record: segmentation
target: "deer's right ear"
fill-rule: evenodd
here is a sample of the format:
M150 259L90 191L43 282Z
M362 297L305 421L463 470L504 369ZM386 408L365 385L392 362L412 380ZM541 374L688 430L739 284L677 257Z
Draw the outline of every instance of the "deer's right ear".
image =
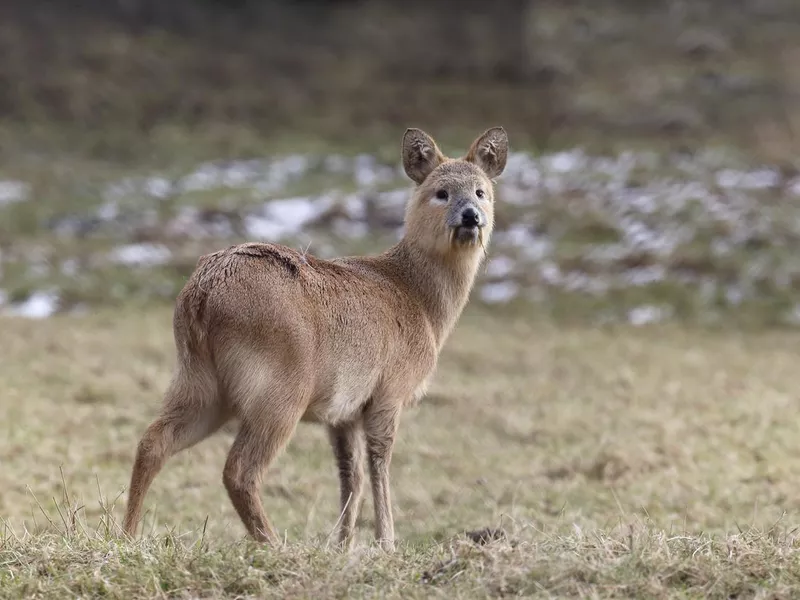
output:
M421 129L409 128L404 134L402 146L402 159L405 172L415 183L421 184L430 173L444 161L444 157L433 139Z

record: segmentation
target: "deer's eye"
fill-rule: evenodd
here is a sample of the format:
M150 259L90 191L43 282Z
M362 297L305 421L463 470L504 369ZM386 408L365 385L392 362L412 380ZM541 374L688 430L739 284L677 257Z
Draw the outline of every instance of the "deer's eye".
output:
M448 199L448 192L445 190L441 189L436 192L435 197L439 200L443 200L443 201Z
M483 190L479 189L476 192L476 194L477 198L482 199L484 198L485 194Z

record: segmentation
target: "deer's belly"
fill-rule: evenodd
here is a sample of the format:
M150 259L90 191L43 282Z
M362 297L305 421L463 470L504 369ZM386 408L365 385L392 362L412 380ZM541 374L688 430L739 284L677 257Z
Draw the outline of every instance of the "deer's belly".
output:
M337 373L330 384L323 387L304 415L303 420L334 425L351 421L358 416L373 393L379 380L381 372L378 367L368 370L344 370Z

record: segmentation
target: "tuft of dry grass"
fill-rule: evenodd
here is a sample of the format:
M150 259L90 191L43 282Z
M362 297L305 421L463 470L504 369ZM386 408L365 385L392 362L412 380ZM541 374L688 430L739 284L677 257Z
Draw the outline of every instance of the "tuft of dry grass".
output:
M349 555L331 549L338 494L333 461L321 427L302 425L287 450L272 467L262 488L266 508L285 537L286 545L273 551L248 542L221 484L221 471L233 432L226 431L169 461L147 497L144 534L137 542L122 541L118 529L136 441L156 411L173 362L169 310L128 310L37 321L3 319L3 359L0 363L0 518L0 598L107 597L111 598L286 597L625 597L790 598L800 592L800 561L795 532L800 516L800 440L797 435L796 344L792 333L691 329L674 326L586 328L556 327L522 312L515 316L471 308L446 347L430 396L404 416L392 469L399 552L384 556L371 543L371 500L365 503L357 546Z
M16 538L7 536L1 543L0 598L62 598L66 597L149 598L307 598L340 597L421 598L551 597L628 598L732 598L736 597L793 598L800 582L794 536L776 536L754 530L724 537L671 535L642 523L634 527L586 534L579 530L571 535L515 530L513 539L481 546L454 536L445 542L401 546L395 555L387 555L378 550L362 548L347 554L305 544L291 543L272 551L248 542L213 544L200 541L190 544L174 535L162 535L132 545L101 534L68 531Z

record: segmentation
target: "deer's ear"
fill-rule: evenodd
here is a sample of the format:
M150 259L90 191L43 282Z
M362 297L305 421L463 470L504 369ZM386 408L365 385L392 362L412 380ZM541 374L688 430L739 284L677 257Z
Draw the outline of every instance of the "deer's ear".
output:
M421 129L409 128L404 134L402 146L402 159L405 172L415 183L421 184L430 173L444 161L444 157L433 139Z
M465 158L465 160L473 163L480 167L489 177L493 179L501 174L505 168L508 154L508 137L503 127L495 127L489 129L476 139L471 146Z

